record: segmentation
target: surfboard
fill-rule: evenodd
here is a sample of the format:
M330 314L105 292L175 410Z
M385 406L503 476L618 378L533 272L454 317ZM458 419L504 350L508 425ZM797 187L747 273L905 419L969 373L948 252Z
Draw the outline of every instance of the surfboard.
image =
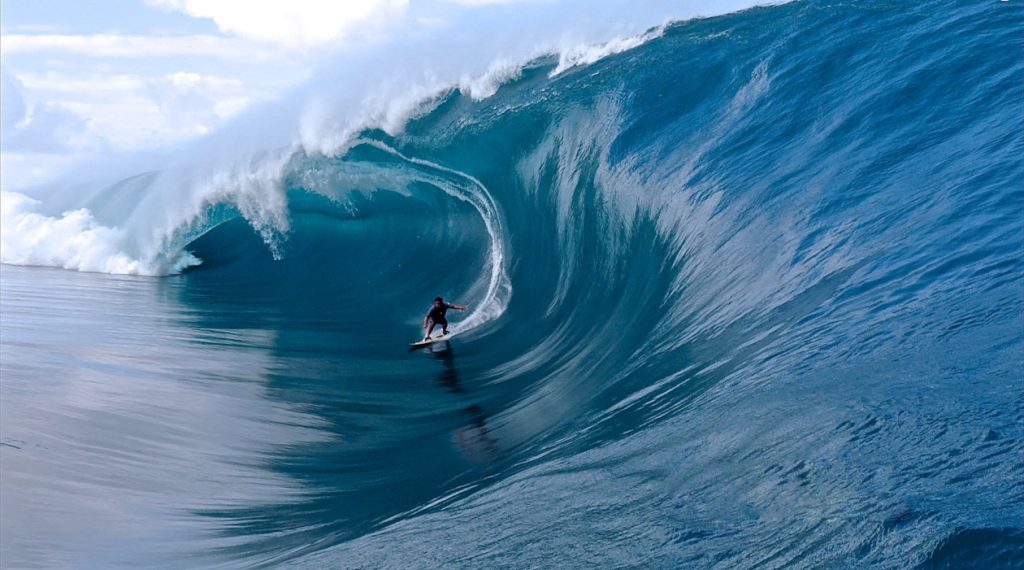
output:
M435 343L442 340L446 340L451 338L452 334L450 333L447 335L438 334L430 337L429 339L416 342L410 343L410 349L413 350L425 347Z

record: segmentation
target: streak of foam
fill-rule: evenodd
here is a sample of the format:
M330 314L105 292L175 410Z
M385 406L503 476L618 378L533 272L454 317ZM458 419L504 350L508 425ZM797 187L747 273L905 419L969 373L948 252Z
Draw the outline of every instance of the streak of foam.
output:
M662 25L640 35L616 38L607 42L597 44L576 46L559 52L559 62L555 69L550 72L549 76L554 77L576 67L590 65L604 58L633 49L651 40L662 36L666 26Z
M490 248L487 288L482 300L465 319L453 326L453 330L463 334L499 317L504 313L512 293L511 282L506 272L503 233L501 218L494 200L485 187L479 180L467 174L424 160L406 156L397 150L377 141L361 139L360 143L372 146L412 164L431 170L442 172L447 176L463 181L464 185L452 184L447 177L429 177L428 181L452 197L468 203L479 212L491 241Z

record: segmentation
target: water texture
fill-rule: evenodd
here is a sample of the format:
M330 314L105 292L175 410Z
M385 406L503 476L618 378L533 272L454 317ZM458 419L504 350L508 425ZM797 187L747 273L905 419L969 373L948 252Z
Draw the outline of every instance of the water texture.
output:
M5 196L5 238L0 284L0 477L0 553L4 567L592 568L1021 568L1024 562L1024 12L1021 2L926 2L908 3L799 2L672 24L576 65L562 56L538 57L507 74L489 97L456 88L435 93L400 129L363 128L328 154L300 146L247 155L244 164L186 185L179 166L136 172L109 184ZM454 337L427 350L407 351L435 294L471 307L452 316Z

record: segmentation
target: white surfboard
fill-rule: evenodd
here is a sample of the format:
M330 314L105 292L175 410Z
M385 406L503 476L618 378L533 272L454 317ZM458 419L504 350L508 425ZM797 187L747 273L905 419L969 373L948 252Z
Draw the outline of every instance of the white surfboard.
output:
M453 336L450 331L449 334L445 335L439 333L427 339L416 342L410 343L410 348L411 350L422 348L443 340L447 340Z

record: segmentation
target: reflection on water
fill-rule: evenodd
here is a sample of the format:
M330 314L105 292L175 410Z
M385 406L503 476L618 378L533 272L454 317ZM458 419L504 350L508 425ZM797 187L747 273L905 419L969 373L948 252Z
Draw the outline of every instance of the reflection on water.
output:
M487 418L481 405L473 402L463 409L463 413L469 417L469 423L455 430L452 435L452 439L467 459L475 463L482 464L497 458L499 453L498 440L491 432L487 424ZM433 356L441 362L442 368L437 377L437 383L449 391L463 398L467 395L459 383L458 371L455 364L455 352L449 341L444 341L430 351Z
M405 326L358 331L375 342L354 345L352 329L304 309L302 297L264 298L258 313L249 316L244 308L258 305L222 285L211 272L161 280L3 267L2 445L4 558L16 564L46 564L54 556L67 563L102 562L107 554L131 561L134 553L157 565L204 564L201 560L233 560L238 565L281 560L371 531L382 522L418 509L480 477L476 467L498 457L498 445L472 382L466 383L450 342L430 353L403 354ZM445 390L431 390L431 378Z
M163 295L156 281L3 266L1 281L3 357L0 361L0 427L5 445L0 449L2 542L5 565L108 566L142 559L160 565L187 555L194 562L238 540L224 537L225 521L193 515L201 511L295 504L306 494L301 481L266 468L267 458L286 449L330 440L321 418L272 397L268 378L276 363L266 347L274 343L273 331L189 327L181 307Z

